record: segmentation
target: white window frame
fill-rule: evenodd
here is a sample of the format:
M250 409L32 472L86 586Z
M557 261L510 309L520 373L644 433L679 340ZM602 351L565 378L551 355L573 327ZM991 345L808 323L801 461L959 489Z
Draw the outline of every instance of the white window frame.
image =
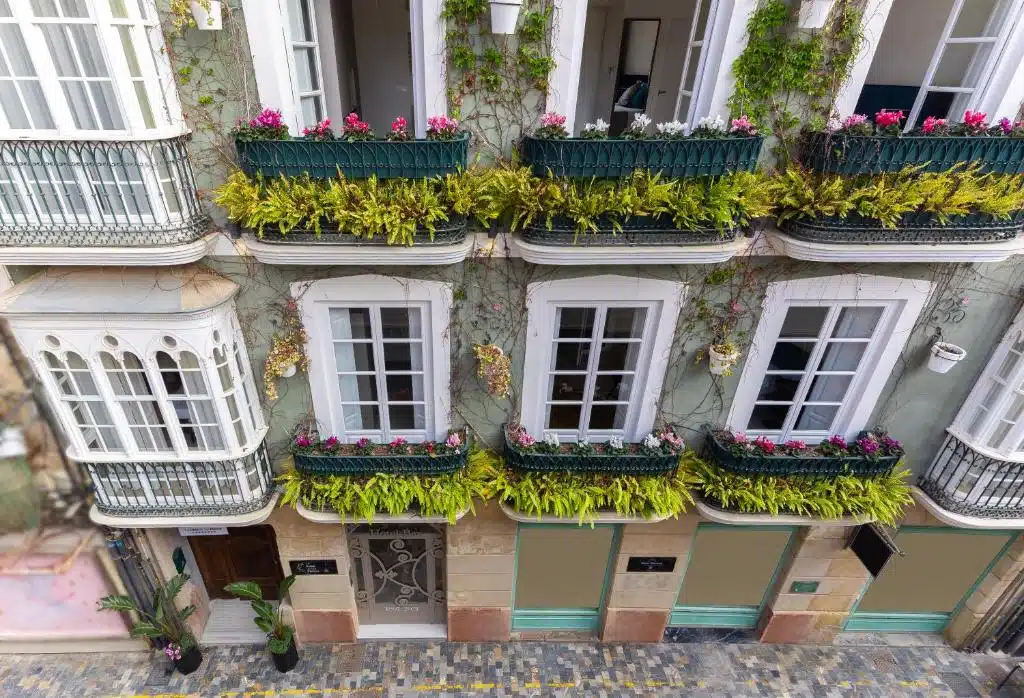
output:
M327 104L324 81L323 62L321 56L321 44L316 15L314 0L294 0L305 5L308 11L310 22L310 29L313 37L312 41L298 40L291 34L291 21L285 0L282 10L289 43L289 69L294 79L292 83L294 92L293 99L296 106L300 135L302 129L314 127L319 122L307 123L303 115L302 106L303 99L313 98L318 104L321 120L327 117ZM312 49L319 88L311 91L303 91L299 86L297 65L295 59L295 49Z
M124 2L129 18L114 18L108 2L87 1L90 16L86 18L35 18L28 0L14 0L10 3L13 17L0 17L0 23L14 23L21 29L55 125L54 129L18 129L10 127L4 114L0 110L0 139L26 138L62 140L92 139L97 140L120 140L166 138L187 132L173 79L169 58L163 44L156 7L153 0L144 0L146 16L140 18L138 1ZM95 26L118 104L121 110L125 128L86 130L76 128L72 114L58 79L56 69L39 25L54 24L82 24ZM154 128L147 128L135 94L135 82L140 79L131 75L118 32L119 26L128 26L155 122Z
M541 438L548 433L571 437L578 432L545 429L546 404L548 400L548 377L555 331L556 308L560 306L587 307L607 306L630 307L647 307L648 313L644 344L638 359L631 402L623 429L595 432L588 437L596 441L606 441L610 435L621 435L625 441L638 441L648 434L653 427L680 309L686 289L685 285L675 281L645 279L612 275L598 276L533 283L528 286L527 305L528 321L521 412L521 423L534 437Z
M855 274L775 282L768 285L762 312L728 415L727 424L731 430L744 432L752 436L762 435L779 441L806 436L805 441L836 434L849 439L867 427L876 403L931 291L932 284L927 281ZM890 305L891 309L883 314L829 431L777 432L747 429L753 408L787 312L790 305L837 305L868 306Z
M286 4L286 0L241 0L260 101L264 106L279 109L293 136L301 135L303 126ZM444 36L447 29L441 15L444 0L409 0L413 82L413 125L416 137L425 137L427 117L437 115L447 115L447 98ZM324 81L323 65L326 60L318 51L318 61L321 68L321 87L326 97L330 93ZM333 115L329 98L325 100L326 114L339 125L343 115ZM334 46L334 42L317 34L318 47ZM391 124L373 124L379 133L389 128ZM317 26L332 24L323 21L324 13L316 21ZM353 12L359 12L359 4L354 2ZM314 0L317 6L329 0Z
M426 420L424 440L441 440L448 434L450 422L450 405L451 355L448 335L453 301L453 288L451 283L368 274L308 282L298 282L291 285L291 294L298 302L303 323L308 335L307 349L310 365L308 372L318 430L323 439L332 434L344 442L352 442L368 434L362 430L352 433L346 432L337 377L329 313L330 308L380 306L403 307L418 307L422 309L424 386ZM375 371L383 371L383 363L376 361ZM384 406L383 395L377 395Z

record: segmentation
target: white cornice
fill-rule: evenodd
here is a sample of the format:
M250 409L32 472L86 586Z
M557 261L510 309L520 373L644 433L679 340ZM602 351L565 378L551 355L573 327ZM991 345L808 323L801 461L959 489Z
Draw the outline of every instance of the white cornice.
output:
M174 528L182 526L227 527L240 527L257 525L267 520L276 506L281 493L275 491L267 505L255 511L244 514L199 516L193 515L142 516L132 515L114 515L101 512L95 504L90 508L89 517L94 524L116 528Z
M332 245L328 243L303 244L299 243L266 243L260 241L250 234L246 234L243 241L248 252L261 263L279 265L381 265L394 266L455 264L464 260L474 248L475 240L474 235L467 235L465 239L454 245L415 245L411 246L364 244Z
M868 516L847 517L835 519L823 519L809 516L789 515L773 515L769 513L751 513L729 512L714 506L697 498L695 505L698 512L706 519L721 524L741 526L763 525L786 526L837 527L849 527L873 522L875 518Z
M607 523L613 523L650 524L664 521L671 517L670 515L649 517L651 518L625 516L614 512L600 512L585 520L581 523L578 517L561 517L550 515L544 515L538 516L521 513L503 502L499 502L499 506L503 513L511 520L524 523L541 523L588 527L592 524Z
M216 232L192 242L174 245L151 247L87 247L5 246L0 248L0 264L11 265L83 266L167 266L187 264L201 259L207 255L212 248L217 236Z
M1024 530L1024 518L991 518L962 515L945 509L932 499L922 490L916 486L911 486L911 493L915 500L938 520L952 527L964 529L995 530Z
M766 232L769 244L780 254L805 261L828 262L995 262L1003 261L1014 255L1024 253L1024 236L1002 242L967 244L839 244L817 243L798 240L778 231Z
M533 264L571 266L653 264L696 264L724 262L746 251L750 243L747 237L721 244L691 245L628 246L624 245L596 246L567 246L547 245L527 242L516 236L511 236L511 247L516 255Z
M442 524L450 524L448 518L444 516L421 516L413 513L394 515L382 513L375 514L372 520L355 517L342 518L337 512L323 512L311 510L297 501L295 507L298 514L303 518L315 523L328 524L357 524L361 523L384 524L404 523L415 524L433 523ZM458 513L455 517L456 521L460 520L471 510L467 507Z

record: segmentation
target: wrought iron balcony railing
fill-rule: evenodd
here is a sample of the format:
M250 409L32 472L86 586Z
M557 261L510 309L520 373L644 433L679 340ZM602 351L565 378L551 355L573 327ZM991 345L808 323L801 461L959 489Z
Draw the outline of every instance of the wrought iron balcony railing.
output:
M187 135L153 141L0 141L0 246L91 247L121 246L150 247L187 243L199 239L207 227L207 217L197 195L193 171L186 150Z
M200 516L245 514L262 508L270 502L274 489L273 475L265 445L261 445L251 453L236 459L203 462L83 463L91 478L99 511L114 516Z
M918 486L939 505L948 511L969 516L1000 519L1011 518L1024 518L1024 464L1002 460L977 451L953 434L948 434L941 449L925 473L919 478Z

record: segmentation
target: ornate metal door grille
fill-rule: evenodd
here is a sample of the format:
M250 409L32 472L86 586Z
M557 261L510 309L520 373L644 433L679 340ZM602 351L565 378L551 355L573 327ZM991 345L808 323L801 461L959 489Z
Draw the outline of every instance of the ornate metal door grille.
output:
M446 603L443 528L434 526L358 525L350 528L348 537L352 563L352 574L360 622L366 624L442 624L446 622Z

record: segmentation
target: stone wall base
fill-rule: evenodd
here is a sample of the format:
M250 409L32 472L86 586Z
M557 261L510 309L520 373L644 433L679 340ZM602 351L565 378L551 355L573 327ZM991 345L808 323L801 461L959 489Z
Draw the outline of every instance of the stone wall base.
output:
M296 634L300 644L337 642L348 643L356 641L358 624L353 612L345 610L297 610L293 610Z
M448 607L448 640L454 642L506 642L510 639L511 617L511 608L500 608Z
M648 610L616 608L610 608L605 612L604 627L601 638L603 642L614 642L637 643L660 642L663 638L668 621L669 612L665 610Z
M759 625L760 641L765 643L786 644L805 644L830 645L842 629L843 622L848 615L844 612L779 612L767 610Z

